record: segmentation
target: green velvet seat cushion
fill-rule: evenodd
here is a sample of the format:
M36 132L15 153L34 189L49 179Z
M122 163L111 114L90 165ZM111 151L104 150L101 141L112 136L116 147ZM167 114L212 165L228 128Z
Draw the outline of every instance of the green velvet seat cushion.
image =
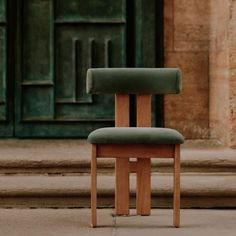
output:
M127 127L129 128L121 127L113 127L111 128L101 128L94 131L90 133L88 137L88 141L93 144L182 144L184 141L184 137L177 131L173 129L165 128L157 128Z
M158 94L179 93L181 89L181 73L180 69L176 68L98 68L94 69L89 69L87 72L87 92L93 94L113 94L117 93L136 94Z

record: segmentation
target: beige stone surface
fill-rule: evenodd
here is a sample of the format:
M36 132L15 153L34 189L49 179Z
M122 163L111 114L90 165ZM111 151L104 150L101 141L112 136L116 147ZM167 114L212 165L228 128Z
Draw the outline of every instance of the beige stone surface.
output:
M165 99L165 124L178 129L189 139L204 138L210 138L217 139L224 145L236 148L236 78L235 74L236 68L236 0L212 0L208 1L200 0L164 0L164 25L165 67L179 67L184 71L183 81L183 91L179 98L168 96ZM181 108L182 116L172 108ZM202 83L209 84L204 89L201 85ZM190 55L185 57L183 53ZM204 61L200 65L199 61ZM191 66L195 63L196 67ZM185 119L186 113L188 117ZM185 100L188 101L185 105Z
M230 137L230 146L235 147L236 149L236 105L235 107L236 101L236 29L236 2L232 0L230 2L229 24L228 36L229 38L229 73L230 93L230 112L229 110L230 116L230 121L229 119L230 125L230 131L229 129Z
M235 52L236 44L236 32L235 28L236 24L236 2L232 0L227 0L223 1L217 0L211 0L211 15L210 52L209 51L210 59L210 125L211 137L217 138L222 141L222 143L231 147L236 147L236 108L235 104L236 100L236 78L234 75L234 71L236 67L236 56Z
M165 19L165 55L164 59L165 63L165 67L179 67L183 73L183 90L180 95L175 96L171 95L165 96L165 126L177 129L188 139L194 139L209 138L209 102L208 59L209 37L209 1L179 0L166 0L165 3L164 13Z
M180 41L175 41L175 43L174 48L176 52L199 52L203 51L208 53L209 46L209 42L207 41L199 41L191 40L187 41L183 40L178 40Z
M208 121L209 117L208 112L209 103L208 96L208 67L208 56L206 52L166 52L165 57L166 65L173 67L177 67L181 68L183 76L183 89L181 93L177 95L169 95L165 96L164 104L165 114L165 127L175 128L180 131L184 135L186 139L195 138L193 139L208 138L209 136Z
M154 236L158 235L165 236L184 236L182 235L191 236L214 236L234 236L236 229L236 211L234 210L229 211L217 210L182 210L181 215L181 228L175 229L177 228L172 227L172 212L168 210L160 210L156 209L158 210L154 210L152 216L144 217L136 216L132 218L122 217L116 217L116 228L117 226L116 235L119 236L127 236L132 234L141 235L145 235Z
M164 32L164 46L165 50L170 50L172 51L174 47L174 13L173 9L174 9L173 3L174 5L174 0L165 0L164 3L165 7L164 8L164 25L165 23Z
M94 235L99 236L113 236L114 227L114 221L111 210L102 210L100 213L99 223L102 225L106 225L108 227L102 227L94 229L90 227L90 211L87 209L33 209L22 209L18 210L14 209L4 210L6 209L0 209L0 235L3 236L67 236L90 236Z
M232 119L230 122L230 92L229 71L229 35L228 28L230 17L230 0L223 1L217 0L218 1L211 0L211 21L210 54L209 52L210 58L210 101L210 133L211 137L217 138L222 141L225 145L233 146L230 143L230 130Z
M209 1L201 0L195 1L197 0L174 0L175 16L175 20L177 25L182 23L194 25L205 25L209 24L209 18L208 18L210 7ZM201 36L204 37L204 35Z
M50 177L44 176L16 176L18 177L11 176L7 177L7 176L0 178L0 197L29 196L41 197L45 196L58 197L62 196L66 197L81 196L86 196L90 195L90 175L84 176L65 176L67 177L59 176ZM236 196L236 175L224 174L219 175L214 173L212 174L190 173L182 173L181 180L182 196L191 196L189 195L198 196ZM152 193L155 195L172 195L172 184L173 178L172 174L160 174L154 173L152 176ZM104 195L109 195L114 194L115 177L112 175L107 175L103 176L98 176L98 193ZM136 179L134 175L130 177L131 194L135 194Z
M82 176L0 176L0 206L3 207L60 207L88 207L90 204L90 175ZM193 207L236 207L236 175L232 173L181 173L181 186L182 206L186 208ZM173 187L173 175L169 173L154 173L152 176L152 201L153 207L172 207ZM114 175L98 175L98 192L99 206L110 206L114 205L114 199L115 179ZM136 179L135 175L131 175L130 180L130 194L133 207L135 198Z
M84 140L0 140L0 206L3 207L64 207L89 206L90 192L90 145ZM189 140L182 145L181 154L182 176L182 205L185 207L206 207L225 206L229 207L236 206L236 181L235 177L236 165L236 150L223 147L212 140ZM153 206L157 207L168 207L172 206L172 181L173 161L168 159L153 159ZM114 176L112 176L114 164L111 160L102 159L103 163L99 161L99 203L102 206L110 206L114 205ZM131 178L131 202L134 206L135 180L134 175Z
M85 141L87 140L70 140L0 140L0 175L4 175L8 174L15 175L40 175L72 175L85 174L90 172L90 144ZM217 172L236 171L236 151L233 149L221 147L218 142L213 140L196 140L192 141L188 140L182 145L181 152L182 171L187 172ZM160 159L153 159L152 162L153 171L160 172L172 172L172 160ZM109 173L114 172L114 159L103 159L98 160L99 172Z
M7 236L40 236L44 235L49 236L88 236L86 235L93 236L115 236L146 235L150 236L155 235L170 236L168 235L177 236L189 235L194 236L212 236L234 236L236 229L235 221L236 219L236 210L181 210L181 228L176 229L172 225L172 210L168 210L156 209L151 211L151 216L142 217L140 216L134 216L135 212L133 210L130 217L115 217L110 209L98 209L98 219L99 227L95 228L91 228L89 225L90 217L90 209L0 209L0 235Z

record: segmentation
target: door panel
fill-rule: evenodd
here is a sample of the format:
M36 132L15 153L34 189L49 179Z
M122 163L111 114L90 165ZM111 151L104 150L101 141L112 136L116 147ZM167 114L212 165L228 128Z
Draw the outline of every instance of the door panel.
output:
M7 79L6 62L6 57L7 53L6 40L7 33L6 32L6 27L3 25L1 25L0 28L0 120L2 121L6 121L7 117L6 116L6 87ZM2 23L1 21L0 24Z
M11 112L15 118L14 129L14 136L19 137L87 137L88 133L97 128L114 125L114 97L110 95L87 95L86 90L86 72L89 67L157 67L162 66L161 51L158 51L161 45L158 41L163 36L157 27L162 28L162 23L157 16L158 11L162 11L162 1L148 0L91 0L87 1L77 0L9 0L11 7L17 10L14 28L16 37L14 60L16 71L14 79L15 83L15 113ZM0 0L0 52L2 56L0 60L1 68L6 68L5 64L7 60L7 49L6 42L7 32L6 15L4 1ZM0 69L0 119L7 119L7 113L6 102L11 101L8 95L7 100L6 73ZM155 109L153 115L155 121L161 119L160 111L157 119ZM154 101L154 105L161 104L158 97L158 102Z
M11 112L11 105L12 99L9 95L8 90L9 84L10 78L9 80L8 65L8 29L7 8L7 2L4 0L0 0L0 137L11 137L13 134L13 128Z
M124 21L126 17L125 16L125 10L126 6L125 4L125 0L91 0L87 1L79 0L56 0L55 3L55 13L57 21L68 22L94 22L96 23L101 22L105 22Z
M20 75L17 79L18 98L17 102L16 137L86 137L89 132L98 127L114 125L114 101L113 96L93 96L86 94L86 70L91 67L126 67L126 3L122 0L113 2L113 0L93 1L71 0L67 1L37 0L19 1L19 10L18 14L19 20L18 27L22 26L19 37L21 48L18 55Z
M92 96L87 94L85 89L86 85L86 81L85 78L87 69L91 67L121 67L125 66L125 30L123 25L91 24L87 25L84 24L80 25L57 25L56 36L56 87L56 119L92 119L113 118L112 100L113 101L111 96L100 96L99 103L94 100ZM109 104L111 105L109 109Z
M22 107L21 111L21 121L28 122L33 120L36 121L53 120L54 116L54 67L53 28L53 8L52 1L48 0L47 1L33 0L25 0L21 2L20 13L22 28L21 34L22 46L21 64L22 66L20 86L21 94L20 100L21 98L20 106Z

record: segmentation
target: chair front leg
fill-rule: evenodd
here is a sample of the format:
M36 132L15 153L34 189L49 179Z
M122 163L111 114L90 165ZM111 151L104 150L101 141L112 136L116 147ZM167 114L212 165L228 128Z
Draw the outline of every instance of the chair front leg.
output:
M137 215L146 215L144 216L150 215L151 207L151 159L149 158L137 158L137 180L136 199Z
M92 151L91 168L91 225L92 227L96 227L97 225L97 146L96 144L92 144Z
M116 179L115 198L115 205L116 215L129 215L129 159L119 158L116 159L115 169Z
M174 209L173 216L173 223L176 228L180 227L180 145L175 145L175 149L174 164L174 194L173 198L174 204L173 204Z

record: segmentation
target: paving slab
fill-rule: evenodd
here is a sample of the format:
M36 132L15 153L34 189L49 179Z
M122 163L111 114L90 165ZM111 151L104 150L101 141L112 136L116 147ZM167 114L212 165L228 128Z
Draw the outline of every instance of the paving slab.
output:
M67 236L112 236L114 229L114 219L110 209L104 210L100 213L100 221L101 225L108 225L105 227L100 227L95 229L90 227L89 223L90 217L90 213L89 209L17 209L0 209L0 236Z
M0 236L40 236L44 235L51 236L81 236L94 236L92 235L101 236L128 236L133 235L137 236L141 235L156 236L160 235L161 236L212 236L210 235L219 236L234 236L236 231L236 210L181 210L181 228L174 228L172 225L172 210L154 209L152 212L151 216L135 216L134 210L131 211L131 216L127 217L122 216L116 217L112 214L112 209L98 209L98 219L99 227L95 228L91 228L89 224L90 218L90 209L0 209Z
M203 236L234 236L236 231L236 210L181 210L181 228L174 228L172 225L172 210L160 210L156 209L152 211L152 215L147 217L138 216L130 217L116 217L116 229L115 236L124 236L133 235L137 236L141 235L156 236L160 235L161 236Z

